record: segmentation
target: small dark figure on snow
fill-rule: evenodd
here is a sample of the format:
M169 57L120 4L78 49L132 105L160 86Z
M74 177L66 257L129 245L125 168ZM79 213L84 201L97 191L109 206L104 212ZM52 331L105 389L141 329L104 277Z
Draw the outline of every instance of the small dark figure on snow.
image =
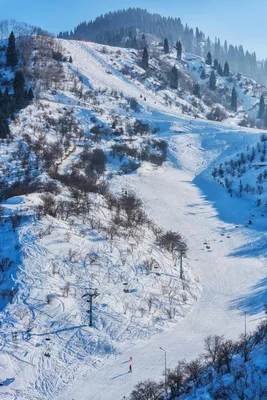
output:
M132 365L129 365L129 372L132 372Z

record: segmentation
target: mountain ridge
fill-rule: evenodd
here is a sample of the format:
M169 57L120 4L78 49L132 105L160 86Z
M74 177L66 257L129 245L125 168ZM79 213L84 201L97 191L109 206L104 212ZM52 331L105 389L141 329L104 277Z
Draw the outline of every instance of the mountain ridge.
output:
M232 64L232 69L237 72L240 72L265 84L267 83L267 63L257 61L256 52L245 51L242 45L228 45L226 41L222 42L216 38L213 43L208 36L207 38L203 31L198 28L194 29L190 28L187 24L183 25L180 18L167 17L163 17L159 14L151 13L144 9L138 8L128 8L130 9L112 12L102 15L94 20L89 22L82 22L70 32L60 32L58 36L60 38L80 40L90 40L102 44L126 47L139 47L143 45L138 38L144 34L153 34L161 40L167 39L174 44L181 39L184 48L186 52L206 57L207 53L210 51L215 59L222 63L226 61Z

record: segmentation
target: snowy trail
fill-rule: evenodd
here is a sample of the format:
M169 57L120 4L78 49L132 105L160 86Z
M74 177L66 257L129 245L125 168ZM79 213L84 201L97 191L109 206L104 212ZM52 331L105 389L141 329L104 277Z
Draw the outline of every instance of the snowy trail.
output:
M144 200L152 217L157 220L160 225L167 229L177 230L185 234L189 247L189 260L194 266L196 272L199 276L203 287L201 298L192 311L185 319L162 334L145 341L139 341L121 345L121 354L115 358L111 358L100 368L81 381L76 382L69 392L70 398L88 400L93 398L101 400L120 399L128 395L135 384L142 380L150 378L156 380L161 379L164 366L164 355L159 346L166 348L168 367L173 367L177 361L185 357L189 359L194 358L203 351L203 339L210 334L223 334L228 338L236 338L243 331L244 319L242 312L231 305L241 296L248 295L252 286L265 277L266 269L261 259L255 259L235 257L230 256L234 251L248 241L246 236L252 234L243 228L236 228L220 221L214 208L204 197L200 190L192 182L193 175L169 166L159 171L144 171L131 179L137 192ZM259 316L251 315L248 309L248 329L252 330L259 321ZM127 373L128 365L127 360L133 355L133 374ZM212 248L208 251L203 243L205 237ZM229 232L231 237L221 236L222 230Z

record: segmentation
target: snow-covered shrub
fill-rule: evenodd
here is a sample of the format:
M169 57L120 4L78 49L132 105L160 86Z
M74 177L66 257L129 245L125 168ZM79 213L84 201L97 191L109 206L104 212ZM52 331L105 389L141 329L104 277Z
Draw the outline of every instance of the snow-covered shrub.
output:
M158 245L171 253L173 253L176 251L184 251L184 253L187 249L187 246L184 240L180 234L177 232L169 231L165 233L163 233L158 237L157 244Z
M126 174L129 173L136 171L140 166L140 163L136 162L132 160L130 160L128 161L123 163L120 168L120 171Z
M129 102L131 109L135 112L139 112L140 110L140 106L136 99L132 97Z
M217 106L218 107L213 108L210 113L207 114L207 119L215 121L221 121L226 118L226 113L221 107Z

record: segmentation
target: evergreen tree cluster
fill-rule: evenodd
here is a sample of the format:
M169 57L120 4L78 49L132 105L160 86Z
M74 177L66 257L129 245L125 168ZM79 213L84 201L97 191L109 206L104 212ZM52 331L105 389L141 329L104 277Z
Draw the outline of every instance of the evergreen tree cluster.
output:
M228 62L226 61L223 69L221 63L219 63L217 59L214 59L213 65L213 69L217 71L220 76L228 76L230 75L230 71ZM208 52L206 59L206 63L207 65L212 66L212 56L210 52Z
M232 111L237 112L237 93L235 88L234 86L232 90L231 101L231 107Z
M170 52L168 39L165 39L164 42L164 53L167 54Z
M174 66L171 71L171 88L176 89L178 89L178 71L176 67L177 66Z
M176 48L175 46L177 53L177 59L180 60L181 60L182 54L182 45L181 41L180 41L176 43Z
M267 128L267 107L265 103L265 99L263 93L260 98L259 105L259 109L258 118L262 119L264 122L264 127Z
M215 38L214 44L198 27L194 30L187 25L183 25L180 18L163 17L158 14L153 14L139 8L130 8L127 10L121 10L102 15L93 21L81 23L70 32L60 32L59 38L82 40L88 40L103 44L130 47L143 49L145 47L138 39L138 32L148 33L156 36L163 41L166 37L169 43L176 43L176 50L179 42L183 43L184 51L189 53L193 53L200 56L204 56L209 53L223 66L226 61L229 62L233 71L242 73L264 84L267 83L267 62L259 68L257 61L255 52L244 51L243 46L228 45L226 41L223 44L220 39ZM176 58L180 59L178 53Z
M12 117L15 112L27 106L34 96L32 89L26 90L25 85L25 77L21 69L16 70L13 82L13 94L10 94L7 86L3 92L1 88L2 83L0 78L0 138L6 138L10 133L8 122L8 118ZM16 41L15 36L13 32L11 32L8 43L6 55L6 66L13 68L17 66L18 62L18 55L16 47Z
M144 69L147 69L148 67L148 65L149 57L147 48L145 47L143 51L142 63L141 64Z

